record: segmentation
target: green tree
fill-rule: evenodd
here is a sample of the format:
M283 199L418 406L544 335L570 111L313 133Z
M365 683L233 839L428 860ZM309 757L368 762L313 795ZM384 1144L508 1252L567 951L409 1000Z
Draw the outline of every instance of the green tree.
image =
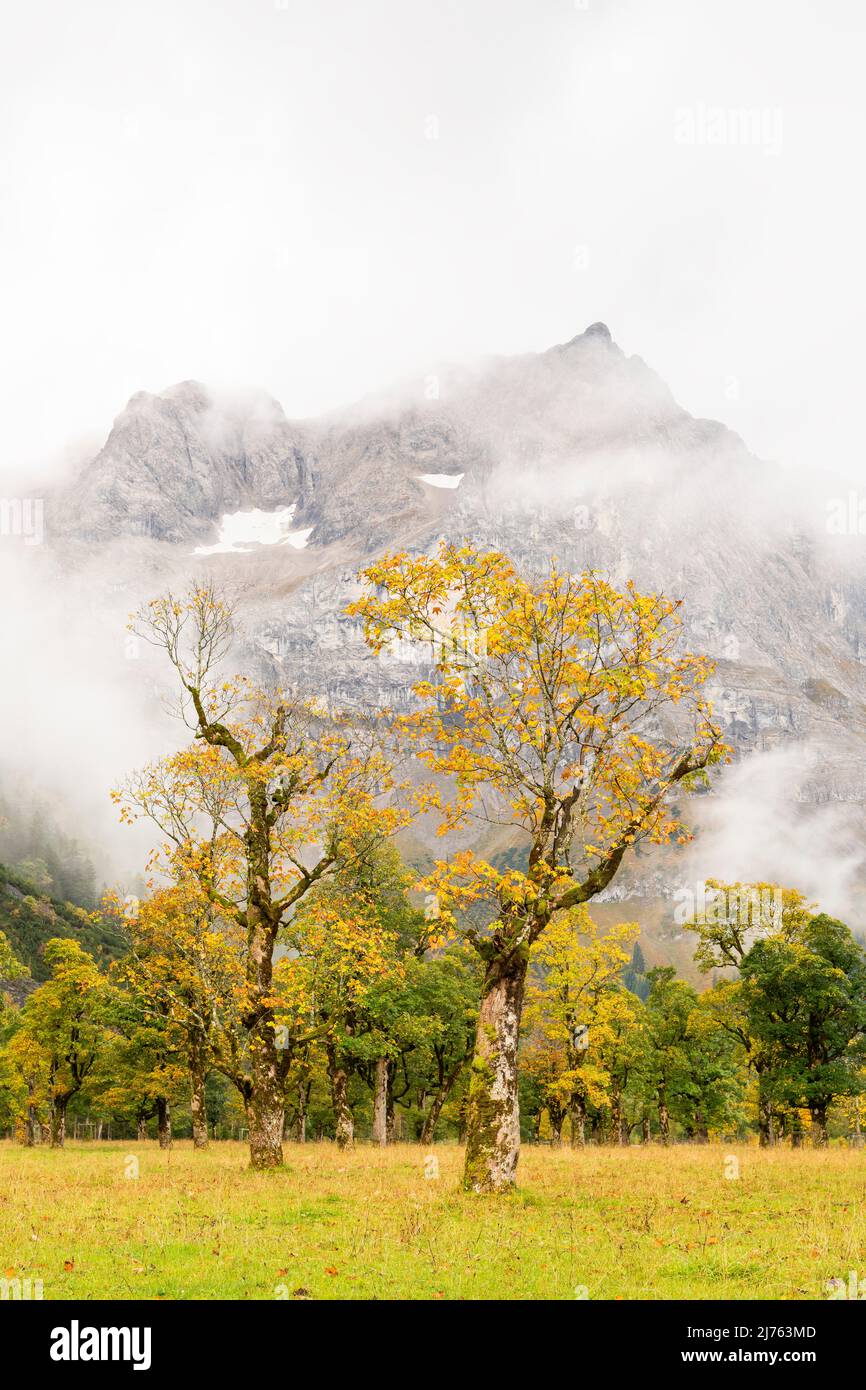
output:
M684 981L677 979L674 967L653 967L647 974L650 988L645 1007L646 1043L639 1066L646 1097L656 1107L660 1140L665 1146L671 1141L671 1111L681 1111L690 1089L692 1080L692 1053L693 1039L689 1032L689 1023L697 1001L696 991Z
M756 1083L759 1143L762 1147L771 1146L775 1139L773 1111L777 1097L774 1093L775 1046L766 1032L761 1036L753 1034L741 979L717 979L716 971L723 968L740 972L747 955L757 940L792 942L798 940L810 918L812 910L801 892L766 882L745 883L708 880L702 906L686 927L698 936L695 959L705 973L713 972L713 985L706 1004L715 1021L744 1051L745 1062Z
M51 1147L62 1147L65 1139L67 1106L81 1089L105 1046L107 1017L112 990L92 958L75 941L59 938L48 942L44 951L51 977L29 997L21 1012L21 1026L16 1038L32 1045L45 1058L50 1116Z
M866 1058L866 955L845 924L822 913L809 919L795 939L759 940L745 956L741 967L749 1032L763 1044L774 1060L773 1082L776 1094L790 1105L809 1109L817 1144L827 1144L827 1112L835 1100L858 1094L864 1088L860 1070Z

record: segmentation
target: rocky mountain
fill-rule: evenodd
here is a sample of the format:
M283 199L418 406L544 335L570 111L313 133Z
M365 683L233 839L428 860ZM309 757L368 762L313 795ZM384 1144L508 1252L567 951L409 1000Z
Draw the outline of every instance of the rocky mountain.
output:
M774 789L787 808L843 807L846 832L860 839L866 750L866 556L861 539L827 535L823 501L795 495L783 469L753 457L741 439L720 423L691 417L641 358L624 354L601 323L568 341L537 354L490 360L406 386L319 420L293 422L269 396L219 397L194 381L129 400L100 453L48 501L47 522L58 564L74 572L106 558L124 601L151 591L166 576L215 571L242 593L251 658L277 679L346 708L407 704L418 670L410 661L371 657L344 608L355 592L357 567L385 548L427 548L441 535L503 550L531 571L554 554L569 568L593 567L685 599L688 640L717 660L714 700L739 759L783 751L796 759L797 776ZM668 871L657 864L625 878L655 898L663 893Z

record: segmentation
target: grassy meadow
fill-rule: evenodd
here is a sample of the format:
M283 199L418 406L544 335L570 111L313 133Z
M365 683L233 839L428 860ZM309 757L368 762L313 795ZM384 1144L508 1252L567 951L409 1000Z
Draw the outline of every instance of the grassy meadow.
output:
M852 1149L763 1151L737 1146L563 1150L526 1146L521 1157L519 1190L506 1198L474 1197L460 1191L462 1152L456 1145L435 1146L439 1177L424 1175L433 1165L419 1146L367 1147L343 1154L330 1143L286 1146L286 1169L268 1174L252 1173L242 1143L216 1142L202 1155L182 1141L166 1153L154 1143L69 1143L65 1150L25 1149L6 1141L0 1144L0 1277L42 1280L44 1299L148 1298L187 1299L575 1299L826 1299L828 1279L866 1273L866 1154Z

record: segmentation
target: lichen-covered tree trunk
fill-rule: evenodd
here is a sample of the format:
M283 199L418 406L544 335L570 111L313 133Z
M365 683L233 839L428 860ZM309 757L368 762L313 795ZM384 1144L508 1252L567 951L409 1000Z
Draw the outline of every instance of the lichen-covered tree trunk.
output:
M550 1100L547 1106L550 1129L550 1142L552 1147L560 1147L562 1138L562 1130L565 1118L565 1108L557 1102Z
M528 954L522 951L488 961L483 986L471 1072L467 1112L467 1143L464 1174L464 1188L477 1193L508 1191L514 1184L520 1146L517 1058Z
M328 1069L335 1120L335 1140L340 1149L352 1148L354 1144L354 1119L348 1100L348 1073L339 1061L336 1048L332 1043L327 1046Z
M617 1090L612 1094L611 1110L610 1143L621 1147L625 1143L624 1126L624 1119L622 1111L622 1104L621 1093Z
M246 1023L249 1033L249 1087L246 1107L251 1168L264 1170L281 1166L283 1162L282 1142L285 1110L284 1078L281 1071L277 1045L275 1018L271 1001L273 993L273 960L279 917L274 912L271 893L271 844L267 796L264 784L254 781L248 788L250 807L250 824L247 834L247 904L246 915L248 939L247 980L253 1002Z
M28 1082L28 1102L26 1120L24 1128L24 1144L29 1147L34 1146L38 1141L40 1125L38 1117L38 1110L35 1101L35 1083Z
M193 1144L195 1149L202 1150L208 1148L207 1117L206 1113L205 1092L207 1073L203 1040L195 1036L190 1039L189 1063L191 1096L191 1112Z
M271 1005L274 943L276 938L276 924L270 915L267 901L268 849L267 833L257 824L262 812L257 793L250 799L255 813L257 835L249 834L253 845L250 856L248 923L249 958L247 972L251 995L256 1002L249 1019L249 1086L246 1107L251 1168L265 1170L281 1166L283 1162L282 1142L285 1110L285 1097L276 1038L275 1018Z
M774 1141L772 1106L770 1100L761 1091L763 1083L759 1077L758 1126L759 1146L764 1147L773 1147Z
M668 1106L663 1093L659 1099L658 1108L660 1141L665 1146L669 1145L670 1141L670 1115Z
M815 1147L826 1147L829 1141L827 1119L827 1104L823 1102L814 1102L810 1107L810 1112L813 1129Z
M251 1168L264 1170L281 1166L283 1162L282 1142L285 1106L283 1087L279 1077L278 1060L273 1027L266 1027L252 1038L250 1052L250 1084L246 1107Z
M307 1131L307 1113L310 1090L310 1083L302 1079L298 1084L297 1133L297 1141L302 1144L306 1143Z
M157 1097L156 1104L159 1147L163 1149L169 1149L172 1143L171 1114L170 1101L168 1097Z
M376 1060L375 1067L374 1090L373 1125L372 1136L374 1142L384 1147L388 1142L388 1103L389 1079L389 1067L387 1058L381 1057Z
M65 1142L66 1130L66 1116L68 1101L68 1097L56 1097L52 1104L50 1118L50 1148L62 1148Z
M586 1147L586 1105L583 1095L575 1095L571 1100L570 1121L570 1138L572 1147Z

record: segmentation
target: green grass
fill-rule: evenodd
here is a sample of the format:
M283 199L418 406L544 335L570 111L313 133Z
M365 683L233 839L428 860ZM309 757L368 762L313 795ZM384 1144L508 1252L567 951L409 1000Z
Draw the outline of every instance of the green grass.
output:
M440 1178L424 1178L425 1149L403 1144L384 1151L364 1145L345 1155L329 1144L287 1145L284 1171L252 1174L243 1144L215 1143L202 1155L183 1142L167 1154L152 1143L70 1143L63 1152L0 1145L0 1277L43 1280L44 1298L274 1299L278 1297L452 1299L574 1299L584 1286L590 1299L822 1299L830 1278L866 1277L866 1153L844 1149L765 1152L738 1146L557 1150L526 1146L521 1157L519 1190L504 1198L468 1197L459 1188L462 1153L456 1146L436 1145ZM125 1177L128 1154L138 1157L139 1178ZM740 1177L725 1177L727 1155L737 1157Z

